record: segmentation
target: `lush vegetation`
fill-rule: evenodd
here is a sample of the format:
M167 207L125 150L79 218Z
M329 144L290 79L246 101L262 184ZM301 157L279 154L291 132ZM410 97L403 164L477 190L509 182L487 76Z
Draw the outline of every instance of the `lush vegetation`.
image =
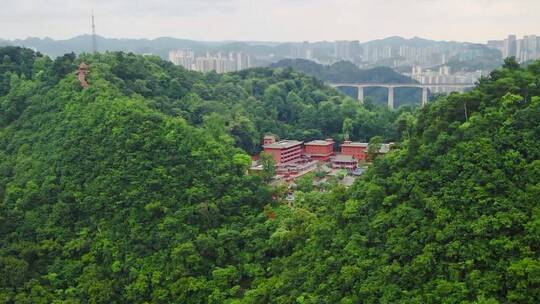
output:
M259 265L260 256L245 239L254 240L266 234L265 216L261 212L263 205L269 201L269 192L259 178L244 175L252 160L245 153L232 145L233 140L221 129L194 128L182 119L170 117L150 108L147 101L140 97L127 97L108 79L115 78L106 64L93 65L91 87L83 91L73 72L52 86L43 57L37 58L30 78L12 73L9 93L1 98L3 124L0 137L0 303L49 303L56 301L92 303L137 302L145 299L165 302L189 300L202 303L217 287L208 282L214 277L227 286L240 280L249 280L239 268Z
M297 199L292 215L283 216L279 233L283 255L271 261L271 274L249 293L261 295L261 301L312 303L537 303L540 299L540 204L540 149L538 120L540 116L540 61L521 70L514 61L508 60L503 69L494 72L470 93L451 95L422 110L411 128L405 128L405 139L394 152L377 161L364 178L355 184L349 192L337 189L329 193L309 193Z
M540 141L540 61L521 68L512 60L486 78L471 93L450 95L413 114L365 108L322 85L318 80L287 69L258 69L227 75L189 73L157 58L118 53L76 57L70 54L55 60L21 49L3 50L0 112L0 303L537 303L540 299ZM303 136L350 133L365 137L364 119L389 115L385 122L401 141L387 157L377 159L366 175L348 190L337 186L323 193L301 181L294 205L281 204L260 176L246 174L251 159L243 150L257 149L247 144L238 132L294 134L296 125ZM89 89L82 89L74 72L81 60L90 64ZM308 111L324 113L323 120L340 112L338 119L305 122ZM372 135L384 135L386 131L375 124Z
M259 68L222 76L214 73L204 74L186 71L156 57L146 57L122 53L108 53L97 56L85 55L76 60L75 54L67 54L52 61L48 58L24 49L9 47L3 57L7 63L0 66L0 71L5 71L0 77L5 92L9 87L9 76L20 75L29 78L36 56L42 73L47 74L46 81L49 87L66 75L76 70L77 63L84 61L91 65L95 65L96 73L92 73L91 78L97 75L115 85L125 96L144 98L148 106L171 117L181 117L193 125L200 126L204 124L205 117L226 125L229 134L235 139L237 146L250 153L259 152L262 135L272 133L281 138L308 140L330 137L341 139L345 135L342 129L345 119L353 120L353 128L348 132L352 140L366 140L380 134L388 141L398 140L399 135L396 131L395 125L399 115L405 112L412 112L411 108L403 108L397 111L392 111L370 104L363 106L353 99L344 97L335 90L324 86L322 81L304 75L289 69L277 69ZM10 111L18 112L22 109L4 109L8 114L5 119L11 120L18 115ZM20 54L28 51L24 64L16 64ZM24 70L23 74L17 73L11 65ZM17 104L17 108L22 108L23 104ZM102 70L107 73L98 74Z
M387 141L396 140L399 136L395 127L397 119L402 112L410 112L411 108L404 108L397 111L390 111L383 107L377 107L373 105L363 106L356 100L344 97L335 90L324 86L322 81L288 69L276 69L260 68L247 70L233 74L219 75L214 73L204 74L186 71L156 57L145 57L119 53L109 53L97 57L85 56L80 59L92 64L95 62L106 66L110 71L108 80L116 84L126 96L142 96L149 102L149 106L170 116L183 118L190 123L197 126L204 124L205 118L211 117L215 120L221 120L239 147L250 153L259 152L261 139L265 133L272 133L281 138L308 140L330 137L342 138L344 134L342 128L344 120L348 118L354 123L349 133L352 140L366 140L377 135L382 135Z

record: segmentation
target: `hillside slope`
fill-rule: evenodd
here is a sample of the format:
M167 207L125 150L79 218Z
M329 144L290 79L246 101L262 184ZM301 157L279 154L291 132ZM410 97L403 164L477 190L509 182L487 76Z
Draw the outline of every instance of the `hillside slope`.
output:
M272 261L271 275L249 294L269 302L334 303L535 303L540 301L540 151L540 125L540 61L521 69L509 59L503 69L494 72L470 93L452 95L422 109L414 127L404 129L408 138L393 152L376 162L364 178L355 184L349 193L337 189L331 193L310 193L298 198L294 217L298 221L284 220L281 225L279 248L287 254Z
M49 303L61 301L68 303L117 303L185 301L204 302L214 289L226 290L240 280L248 281L247 271L235 267L261 259L243 252L254 253L250 248L257 239L256 234L265 235L265 227L255 228L267 218L262 215L263 205L270 202L270 194L259 178L244 174L251 163L249 156L233 146L233 141L224 131L192 127L181 118L173 118L148 107L148 102L139 96L126 97L111 81L110 65L102 64L92 65L91 87L83 90L74 74L70 73L57 83L47 77L47 68L37 64L28 78L11 74L9 92L0 98L3 111L0 132L0 303ZM46 58L34 58L35 63L45 62Z
M246 173L251 161L232 130L245 131L245 127L231 128L239 112L260 131L274 128L286 134L289 125L302 126L309 112L314 124L309 127L322 133L345 117L354 118L355 128L380 115L346 99L313 78L284 69L258 69L227 75L189 73L157 58L118 53L59 57L56 61L27 50L2 48L0 109L0 303L474 303L536 303L540 301L540 125L540 61L523 68L511 60L480 83L472 92L447 96L413 114L407 112L391 123L401 140L385 158L376 159L366 174L349 189L337 186L328 192L298 192L292 205L282 203L260 178ZM81 61L90 63L89 88L82 89L74 71ZM251 120L260 109L275 115L258 123ZM291 105L305 108L287 111ZM293 119L285 115L292 113L301 115Z

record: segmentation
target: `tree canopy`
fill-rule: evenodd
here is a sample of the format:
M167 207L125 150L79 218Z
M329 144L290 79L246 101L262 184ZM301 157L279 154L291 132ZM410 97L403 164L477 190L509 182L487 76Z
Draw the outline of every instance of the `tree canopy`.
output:
M328 193L312 193L302 196L293 216L297 221L283 220L282 225L292 239L301 241L288 245L288 253L271 261L272 273L249 293L263 302L304 303L534 303L540 301L540 249L539 245L540 149L538 119L540 115L540 61L520 69L513 60L507 60L504 68L495 71L471 92L464 94L452 94L421 110L408 135L385 157L377 158L366 174L348 191L338 188Z
M0 96L0 303L535 303L540 301L540 141L540 61L521 68L511 58L470 92L443 97L416 112L392 112L358 105L316 79L288 69L255 69L227 75L190 73L156 57L119 53L75 56L70 54L53 60L25 49L0 49L5 54L0 68L3 87ZM393 136L400 140L385 157L376 157L368 170L349 190L337 184L320 191L312 183L313 175L300 180L294 203L286 204L267 184L268 176L246 173L251 161L247 153L257 149L258 142L249 139L267 132L299 138L331 134L370 138L376 144ZM74 69L83 61L90 65L89 88L81 88ZM383 116L384 126L373 122Z

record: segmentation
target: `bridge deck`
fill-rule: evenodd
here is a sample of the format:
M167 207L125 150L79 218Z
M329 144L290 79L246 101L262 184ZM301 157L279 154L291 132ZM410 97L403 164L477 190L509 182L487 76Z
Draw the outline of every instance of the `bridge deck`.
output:
M436 87L457 88L470 88L475 86L475 84L430 84L408 83L329 83L330 86L335 87L407 87L426 88L424 87L431 88Z
M441 89L450 91L454 90L459 91L465 91L465 89L471 88L475 86L474 84L430 84L408 83L329 83L329 85L336 88L343 87L354 87L358 88L358 94L357 99L362 103L364 99L364 89L370 87L382 87L387 88L388 92L388 100L387 102L390 109L394 109L394 88L418 88L422 89L422 98L421 102L422 106L426 105L429 100L429 90L434 91L438 91Z

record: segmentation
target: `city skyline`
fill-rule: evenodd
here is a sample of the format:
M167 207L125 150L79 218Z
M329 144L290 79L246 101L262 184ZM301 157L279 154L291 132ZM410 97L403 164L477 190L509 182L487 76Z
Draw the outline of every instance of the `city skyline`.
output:
M519 37L540 31L540 23L534 15L540 8L540 2L528 0L509 1L497 0L452 1L434 0L414 0L403 6L401 1L389 0L382 4L375 1L349 1L345 0L329 1L320 0L310 1L301 0L291 1L278 0L258 1L247 0L181 1L160 0L151 2L133 1L126 7L127 1L82 0L75 3L62 0L42 1L25 0L3 4L4 8L0 13L0 39L23 39L30 36L63 39L90 32L90 11L95 8L97 33L102 36L121 38L153 38L166 36L208 41L313 41L354 40L367 41L391 36L418 37L435 40L476 42L481 43L507 36L509 32Z
M251 56L242 52L230 52L224 53L220 52L213 54L207 51L205 56L196 56L192 49L178 49L169 51L169 60L176 65L182 66L188 70L203 72L215 71L218 73L223 73L239 71L252 67L251 60Z

